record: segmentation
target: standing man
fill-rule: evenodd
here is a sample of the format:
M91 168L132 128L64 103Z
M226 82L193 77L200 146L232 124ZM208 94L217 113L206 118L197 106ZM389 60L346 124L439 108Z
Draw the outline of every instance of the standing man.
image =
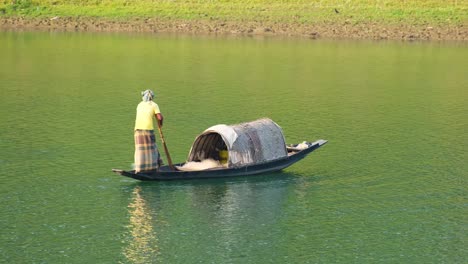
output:
M153 121L153 115L157 120L158 123L161 127L163 123L163 117L157 104L152 100L155 96L153 91L149 90L146 90L141 93L142 97L142 102L139 103L137 107L134 133L135 145L135 171L136 173L140 172L157 170L162 162L156 145Z

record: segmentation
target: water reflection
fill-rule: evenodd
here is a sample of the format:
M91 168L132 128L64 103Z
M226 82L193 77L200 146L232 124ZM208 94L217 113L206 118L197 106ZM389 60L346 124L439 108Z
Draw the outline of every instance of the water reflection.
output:
M274 227L284 221L284 207L287 201L294 192L294 187L298 178L293 175L285 173L278 173L271 175L230 179L191 181L140 183L135 183L132 202L129 206L131 216L129 228L131 236L129 244L125 251L125 256L133 263L153 262L164 263L187 263L204 262L203 256L195 252L210 252L210 260L215 263L219 263L235 254L252 257L264 255L267 251L281 243L279 238L281 231ZM185 253L181 254L180 248L186 249ZM259 244L263 247L264 251L258 249Z
M124 250L124 254L128 261L132 263L150 263L155 261L159 251L158 240L153 228L153 219L149 211L148 205L141 195L141 187L138 186L134 188L132 195L133 195L132 202L128 205L128 209L130 216L130 222L128 226L128 245Z

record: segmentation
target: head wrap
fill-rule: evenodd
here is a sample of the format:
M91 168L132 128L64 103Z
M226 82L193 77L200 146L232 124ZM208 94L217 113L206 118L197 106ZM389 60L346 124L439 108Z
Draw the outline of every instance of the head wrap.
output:
M142 99L142 100L146 102L151 101L154 97L154 93L153 91L148 89L149 90L146 90L142 92L141 91Z

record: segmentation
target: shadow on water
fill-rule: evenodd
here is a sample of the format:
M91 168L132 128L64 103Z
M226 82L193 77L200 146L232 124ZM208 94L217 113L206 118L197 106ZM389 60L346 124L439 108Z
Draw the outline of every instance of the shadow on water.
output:
M309 182L317 181L319 178L312 176L289 172L280 171L266 174L245 176L224 178L202 179L179 180L171 181L133 181L123 189L132 190L138 187L147 192L151 191L155 192L160 191L166 191L175 190L183 188L204 188L208 189L213 188L221 188L225 186L248 185L254 186L277 185L293 185L305 180Z
M139 194L153 206L163 206L168 201L188 199L210 205L218 207L223 205L217 204L228 196L248 198L250 194L254 198L262 196L267 196L282 190L293 189L300 190L304 184L310 185L320 180L320 178L312 176L280 171L280 172L258 175L227 178L204 179L190 180L162 181L136 181L123 188L130 193L139 190Z

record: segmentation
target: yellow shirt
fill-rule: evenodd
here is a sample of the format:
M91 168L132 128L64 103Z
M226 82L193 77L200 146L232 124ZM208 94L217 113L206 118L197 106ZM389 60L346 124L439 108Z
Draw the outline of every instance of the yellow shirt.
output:
M153 121L153 116L156 114L160 113L160 111L158 105L152 101L145 102L143 101L138 104L137 109L135 125L135 131L136 129L147 130L154 130Z

